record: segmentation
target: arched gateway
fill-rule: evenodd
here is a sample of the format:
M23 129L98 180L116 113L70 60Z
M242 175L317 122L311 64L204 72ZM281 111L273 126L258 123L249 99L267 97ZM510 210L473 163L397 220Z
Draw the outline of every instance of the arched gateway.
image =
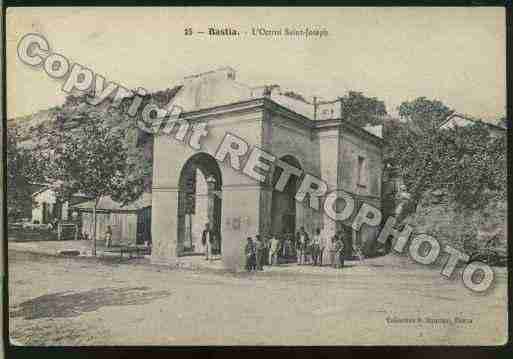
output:
M222 176L221 171L217 162L212 156L206 153L197 153L189 158L183 166L180 174L179 185L178 216L177 236L178 240L178 255L194 254L203 253L205 250L201 241L202 232L206 222L210 223L211 228L218 234L218 239L214 247L214 254L220 254L221 250L221 220L222 198L221 192L222 188Z

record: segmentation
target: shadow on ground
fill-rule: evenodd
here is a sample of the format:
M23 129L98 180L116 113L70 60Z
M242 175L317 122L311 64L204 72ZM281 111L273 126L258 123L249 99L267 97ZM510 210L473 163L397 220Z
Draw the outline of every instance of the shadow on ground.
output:
M155 300L169 296L171 292L165 291L148 291L149 287L133 287L131 288L100 288L78 293L70 291L67 291L44 295L24 302L16 306L9 316L14 317L24 317L24 319L56 318L75 317L80 315L85 312L95 311L104 306L143 305Z

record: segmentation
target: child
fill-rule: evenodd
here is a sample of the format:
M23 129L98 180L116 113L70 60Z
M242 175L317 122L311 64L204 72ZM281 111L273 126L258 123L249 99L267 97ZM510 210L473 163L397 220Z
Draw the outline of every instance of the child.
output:
M247 239L247 243L245 247L246 265L246 269L247 271L251 271L256 269L256 259L255 246L250 236Z

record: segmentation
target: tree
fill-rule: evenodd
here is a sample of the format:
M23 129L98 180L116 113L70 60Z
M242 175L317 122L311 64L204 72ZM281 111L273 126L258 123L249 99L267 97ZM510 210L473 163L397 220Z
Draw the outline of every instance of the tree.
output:
M6 134L7 140L6 146L7 160L7 173L6 177L7 183L7 203L8 215L15 217L31 209L34 204L32 200L32 193L34 189L33 183L41 181L42 169L37 160L34 158L33 153L30 149L19 146L16 131L13 129L9 129Z
M354 124L361 127L368 125L382 125L383 123L382 117L387 115L386 107L383 101L379 100L375 97L367 97L360 92L349 91L347 95L340 98L342 110L342 118L345 119Z
M283 95L300 101L307 103L307 101L304 97L304 96L300 94L293 91L287 91L283 93Z
M468 209L473 210L484 207L492 200L504 200L506 196L506 136L491 137L488 127L483 123L478 122L469 126L463 127L457 127L442 132L441 140L441 161L439 175L440 185L447 189L457 206L461 209Z
M419 134L423 133L432 135L437 132L441 125L442 125L447 121L448 117L456 112L438 100L430 100L424 97L420 97L410 102L408 101L403 102L398 108L399 116L410 124L410 128Z
M386 149L385 160L399 171L411 195L411 199L397 219L399 222L415 211L424 194L431 190L438 189L444 190L459 208L464 210L486 205L491 199L504 197L506 185L506 169L505 158L506 148L505 137L493 138L484 123L477 122L469 126L444 129L440 127L456 112L439 101L422 97L410 102L404 102L399 108L399 114L403 121L395 121L388 123L385 129Z
M410 102L408 101L402 103L398 109L402 122L389 123L385 131L385 136L387 143L385 158L393 167L398 169L411 195L410 201L403 207L402 213L397 216L398 223L410 214L415 211L420 200L425 192L437 186L438 174L441 168L440 147L440 137L442 133L441 127L454 112L438 100L429 100L424 97L420 97Z
M136 130L134 124L118 108L112 107L110 103L98 106L92 106L81 100L75 103L70 101L64 106L56 121L51 125L39 129L39 155L46 165L45 170L47 181L54 184L54 189L58 197L68 200L72 195L79 194L90 198L94 201L93 212L93 244L92 253L96 256L96 211L100 199L105 196L110 196L113 200L125 205L139 198L144 190L144 180L151 172L151 164L144 161L143 152L136 148L133 141L128 140Z

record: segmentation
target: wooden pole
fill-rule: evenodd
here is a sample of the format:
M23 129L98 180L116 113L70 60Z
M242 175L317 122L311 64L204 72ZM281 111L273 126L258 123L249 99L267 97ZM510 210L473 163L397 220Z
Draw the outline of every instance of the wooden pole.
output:
M93 241L92 246L93 244L92 251L92 256L96 256L96 242L97 230L96 225L97 227L97 221L96 210L99 199L95 199L95 201L93 209Z

